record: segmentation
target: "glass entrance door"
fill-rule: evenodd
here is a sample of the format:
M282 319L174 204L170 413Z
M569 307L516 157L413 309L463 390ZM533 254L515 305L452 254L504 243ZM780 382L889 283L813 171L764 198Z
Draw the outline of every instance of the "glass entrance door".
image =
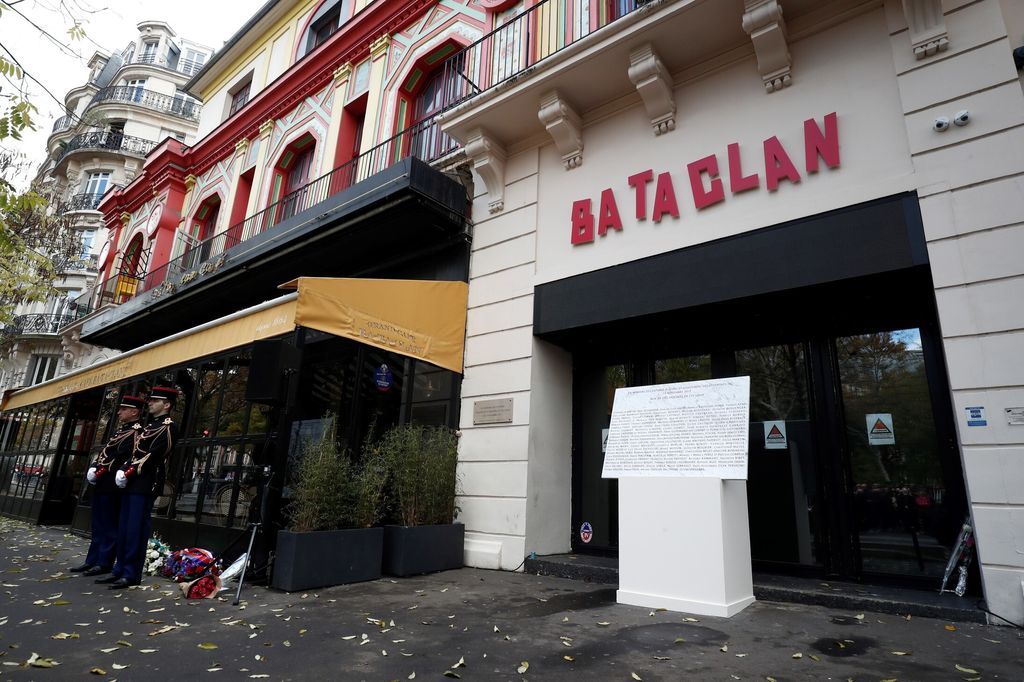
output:
M919 329L905 329L835 338L836 369L842 403L842 440L849 469L849 494L852 498L854 540L859 550L860 574L893 574L933 578L941 577L949 554L949 543L964 511L949 508L943 459Z
M749 376L751 384L748 475L747 488L752 561L759 563L822 566L825 554L822 548L818 503L819 498L818 453L813 426L807 353L805 343L766 346L735 351L735 376Z

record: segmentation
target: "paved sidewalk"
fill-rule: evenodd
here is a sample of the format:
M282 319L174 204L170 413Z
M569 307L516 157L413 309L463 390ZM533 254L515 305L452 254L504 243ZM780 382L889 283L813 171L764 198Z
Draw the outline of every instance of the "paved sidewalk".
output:
M466 569L407 579L379 581L293 594L246 586L241 608L219 600L185 601L175 583L149 577L141 587L116 592L66 571L83 557L87 541L59 530L0 520L0 579L4 598L0 611L0 679L21 680L117 679L122 680L429 680L712 680L1024 680L1024 639L1012 628L853 612L811 606L758 602L730 620L616 605L609 587L550 577ZM60 664L50 669L24 665L35 654Z

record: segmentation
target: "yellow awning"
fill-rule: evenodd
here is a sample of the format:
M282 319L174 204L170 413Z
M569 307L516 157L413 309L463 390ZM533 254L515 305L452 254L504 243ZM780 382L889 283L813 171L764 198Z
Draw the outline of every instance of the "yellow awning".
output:
M299 294L295 319L296 324L425 361L458 373L462 373L468 292L466 282L441 281L325 278L303 277L285 284L280 288L297 289Z
M47 383L12 393L1 409L14 409L127 379L288 332L299 326L315 329L437 365L461 373L462 369L468 292L468 285L463 282L365 279L304 278L284 284L282 288L298 288L298 295L276 303L264 304L129 352L103 363Z

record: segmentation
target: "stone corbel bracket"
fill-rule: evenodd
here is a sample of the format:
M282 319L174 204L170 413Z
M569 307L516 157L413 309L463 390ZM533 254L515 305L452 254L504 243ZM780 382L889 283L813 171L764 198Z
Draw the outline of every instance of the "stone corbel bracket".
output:
M463 148L468 158L472 161L474 170L480 175L486 187L488 195L488 207L491 214L499 213L504 208L505 164L507 156L504 147L495 139L479 127L469 133Z
M551 136L561 156L566 170L570 170L581 165L583 147L581 118L566 101L562 99L558 91L551 91L541 97L538 115L539 119Z
M745 10L742 21L742 27L752 40L760 73L767 94L791 85L791 56L789 52L782 8L777 0L744 0Z
M664 65L649 43L630 51L628 74L641 97L656 136L675 129L676 104L674 100L671 80Z
M908 24L912 50L917 60L948 50L948 35L941 4L941 0L902 0L903 11Z

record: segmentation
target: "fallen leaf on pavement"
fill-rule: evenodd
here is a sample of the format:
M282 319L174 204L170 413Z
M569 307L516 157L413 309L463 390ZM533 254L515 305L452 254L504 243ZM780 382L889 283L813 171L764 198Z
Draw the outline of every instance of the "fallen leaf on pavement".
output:
M955 669L966 674L977 675L978 671L968 667L959 665L960 664L955 664Z
M460 667L465 667L465 664L464 657L460 657L459 661L453 665L452 664L451 669L456 669Z
M642 682L642 678L636 673L635 672L631 672L631 677L632 679L637 681L638 682Z
M529 665L528 661L522 661L520 665L517 669L518 674L523 674L528 670L529 666Z
M96 667L95 667L89 670L90 674L105 676L107 673L104 669Z
M218 648L218 645L210 642L205 642L197 645L199 649L200 648L206 650L213 650Z

